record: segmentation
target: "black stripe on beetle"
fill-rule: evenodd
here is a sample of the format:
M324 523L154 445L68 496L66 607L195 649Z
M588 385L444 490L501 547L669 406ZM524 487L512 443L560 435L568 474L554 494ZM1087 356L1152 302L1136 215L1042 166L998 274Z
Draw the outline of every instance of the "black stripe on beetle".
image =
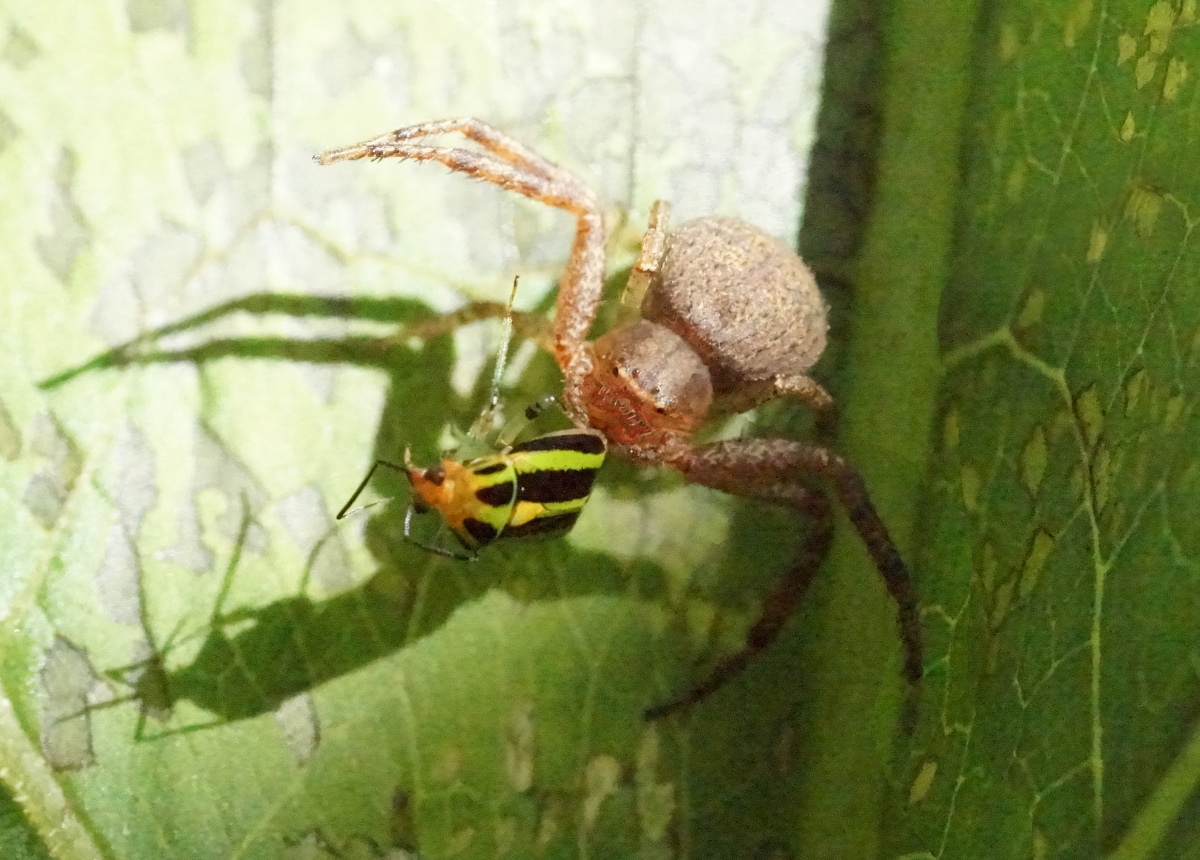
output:
M539 517L519 526L510 526L505 529L504 536L516 538L540 535L547 535L567 532L573 527L578 518L580 512L573 511L563 514Z
M511 505L514 500L513 495L514 491L512 483L508 481L482 487L475 492L475 498L485 505L493 507L505 507ZM505 464L500 464L502 468L506 468Z
M481 547L495 540L497 533L496 529L489 524L472 518L467 518L463 520L463 529L475 540L477 545Z
M568 470L545 470L518 474L518 487L517 498L522 501L546 504L546 503L565 502L586 498L590 493L595 480L596 469L570 469Z
M571 451L583 454L596 455L605 453L605 443L598 434L580 432L576 433L549 434L532 439L513 447L511 452L524 452L553 450L558 451Z
M497 462L478 467L472 469L473 474L477 476L484 476L493 474L502 471L508 467L507 462Z

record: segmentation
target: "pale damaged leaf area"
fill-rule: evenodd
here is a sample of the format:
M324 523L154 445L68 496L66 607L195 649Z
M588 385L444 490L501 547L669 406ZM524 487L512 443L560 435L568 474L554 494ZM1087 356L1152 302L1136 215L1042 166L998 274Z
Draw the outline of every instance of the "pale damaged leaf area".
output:
M952 275L940 308L943 370L921 559L929 659L924 719L897 783L893 851L907 857L1072 858L1196 857L1200 732L1200 464L1200 243L1200 173L1195 156L1200 109L1200 23L1195 2L1073 2L989 7L980 41Z
M451 426L467 427L482 406L497 327L482 323L430 341L385 335L474 299L504 299L514 274L522 276L518 307L543 310L570 243L569 219L429 166L361 163L320 169L310 156L407 122L457 115L480 115L581 173L612 211L614 268L629 264L650 202L669 197L679 219L712 212L740 215L789 240L795 236L819 88L824 16L815 6L769 1L692 11L688 4L265 2L12 3L0 16L0 669L0 855L67 858L618 857L770 856L789 842L797 713L804 696L795 649L782 641L742 681L690 718L647 727L642 710L687 686L719 653L738 646L769 584L794 552L799 527L786 516L613 463L570 540L498 547L473 566L435 557L399 540L403 502L335 523L335 514L375 457L433 459ZM528 349L517 351L504 397L519 407L555 389L558 370ZM131 341L115 362L93 359ZM381 480L373 497L404 491Z

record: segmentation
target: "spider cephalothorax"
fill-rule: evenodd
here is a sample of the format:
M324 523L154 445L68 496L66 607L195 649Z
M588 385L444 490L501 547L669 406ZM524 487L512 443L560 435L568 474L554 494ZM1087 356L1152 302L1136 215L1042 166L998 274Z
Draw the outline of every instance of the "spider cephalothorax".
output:
M707 217L688 222L666 235L667 205L661 202L655 207L627 301L640 303L641 319L612 331L589 344L594 365L583 381L582 399L576 408L626 456L642 461L663 462L686 471L692 432L705 421L715 398L725 411L743 411L779 393L794 393L821 410L831 405L828 395L805 373L823 352L827 327L825 307L811 272L789 248L751 225L731 218Z
M551 347L564 374L563 406L574 424L602 432L610 450L641 463L670 465L694 483L799 509L812 519L806 540L789 574L781 579L742 651L723 660L705 682L647 713L656 717L704 698L735 674L777 635L826 552L831 538L831 514L825 495L805 482L816 477L831 482L897 604L906 677L915 682L921 675L921 639L916 600L909 575L856 470L832 450L783 439L736 439L695 446L690 438L716 405L723 411L744 411L778 395L793 395L821 412L832 407L830 396L806 373L824 350L827 329L826 310L812 273L793 251L752 225L732 218L708 217L690 221L669 234L667 204L655 203L625 300L640 307L641 318L588 342L601 293L605 263L605 225L596 197L578 178L478 119L455 119L413 125L316 157L320 163L384 157L437 161L450 168L572 213L578 221L574 243L561 281ZM456 132L479 144L480 150L430 145L429 137Z

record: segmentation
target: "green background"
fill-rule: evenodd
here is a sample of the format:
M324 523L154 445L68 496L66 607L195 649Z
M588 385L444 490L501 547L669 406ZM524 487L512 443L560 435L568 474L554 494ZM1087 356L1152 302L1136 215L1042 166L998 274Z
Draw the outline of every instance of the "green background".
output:
M837 4L822 86L820 44L784 3L692 9L663 4L475 4L135 2L9 6L0 12L0 775L0 852L7 857L678 857L1197 858L1200 685L1199 299L1194 228L1200 39L1196 2ZM425 342L407 327L476 298L503 298L513 273L522 275L521 308L543 310L570 237L570 220L427 166L362 163L317 169L309 156L409 120L479 114L583 175L613 214L612 271L628 266L650 201L669 197L681 219L711 211L739 214L780 235L798 236L833 305L833 347L818 369L840 401L839 449L857 464L918 579L928 651L915 726L902 727L894 612L844 517L832 558L785 636L732 685L686 715L647 726L640 711L688 685L718 653L734 650L796 542L790 516L612 462L569 540L496 547L474 566L432 557L398 540L400 504L335 525L332 517L374 456L396 457L406 444L425 462L480 410L497 330L485 323ZM524 349L509 372L505 401L523 404L557 385L554 365ZM749 432L794 435L808 429L793 410L772 406ZM117 362L89 360L140 336ZM819 90L818 142L804 180Z

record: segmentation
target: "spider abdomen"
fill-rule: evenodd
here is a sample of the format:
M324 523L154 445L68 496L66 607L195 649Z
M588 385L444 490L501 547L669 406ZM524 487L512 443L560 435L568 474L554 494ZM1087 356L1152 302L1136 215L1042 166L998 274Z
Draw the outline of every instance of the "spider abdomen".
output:
M691 345L711 372L716 394L731 392L747 382L803 373L815 363L826 345L826 307L812 272L790 248L760 229L739 219L711 216L687 222L670 234L661 267L642 303L642 316L675 332Z

